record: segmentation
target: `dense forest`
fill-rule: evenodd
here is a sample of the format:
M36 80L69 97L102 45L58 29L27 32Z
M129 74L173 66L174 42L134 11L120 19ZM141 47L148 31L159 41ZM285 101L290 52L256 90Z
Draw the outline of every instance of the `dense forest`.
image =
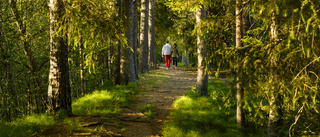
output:
M33 114L52 114L65 112L67 116L75 116L72 103L76 100L92 92L102 86L129 85L133 83L138 84L140 75L147 73L158 66L163 61L161 57L161 49L165 42L177 43L181 53L180 61L184 61L186 67L196 66L197 70L197 80L194 92L205 98L213 98L221 104L219 111L227 116L234 112L238 128L247 128L253 126L257 129L263 129L270 136L286 136L319 135L320 127L319 103L320 99L319 85L320 63L320 10L320 0L314 0L1 0L0 6L0 124L9 123ZM210 89L209 76L219 76L221 71L226 71L232 81L228 85L230 89L227 93L214 98Z

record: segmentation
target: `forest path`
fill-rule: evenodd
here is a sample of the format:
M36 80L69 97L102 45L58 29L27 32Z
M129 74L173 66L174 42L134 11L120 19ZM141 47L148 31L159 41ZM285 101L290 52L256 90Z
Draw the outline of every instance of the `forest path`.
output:
M125 137L155 137L162 136L161 132L163 123L169 120L169 114L172 109L172 105L174 100L182 96L186 91L190 90L192 86L196 84L196 71L186 71L184 67L175 69L171 67L169 70L165 70L165 65L161 64L160 68L155 70L150 70L150 71L146 79L139 79L140 89L141 92L136 96L138 101L130 106L128 109L124 109L121 117L124 117L128 120L122 120L121 123L122 126L125 130L119 134ZM155 107L155 115L153 119L147 120L143 120L144 115L138 111L140 106L144 106L149 104ZM149 81L151 77L152 81Z
M170 112L173 108L172 105L174 100L182 96L187 91L191 89L196 82L196 71L187 71L185 67L181 67L174 69L165 70L165 64L161 64L158 69L151 70L139 79L139 91L136 96L136 100L126 108L122 108L122 113L114 115L91 115L77 116L68 118L68 122L42 132L39 134L34 134L34 136L66 137L72 137L76 136L79 137L83 136L90 137L117 137L115 136L124 137L158 137L162 136L162 124L170 119ZM146 115L141 108L145 106L152 106L153 117L151 118Z

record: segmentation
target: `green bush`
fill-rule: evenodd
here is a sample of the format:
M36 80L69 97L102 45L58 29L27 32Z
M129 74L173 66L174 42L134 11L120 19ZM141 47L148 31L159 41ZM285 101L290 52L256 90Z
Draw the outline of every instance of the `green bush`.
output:
M54 116L50 116L43 114L37 115L39 114L33 114L35 115L27 116L24 118L18 119L12 122L6 123L0 123L0 137L27 137L31 136L36 132L51 127L55 124Z
M137 85L134 83L130 83L129 85L125 86L115 86L106 90L98 90L93 92L93 93L85 95L85 96L76 100L72 102L72 108L73 114L78 115L91 114L95 115L120 113L120 108L128 106L129 102L132 101L133 96L137 91Z
M174 109L170 114L173 117L171 121L165 123L163 135L166 137L219 137L223 136L230 137L255 136L261 136L261 134L251 130L242 129L238 128L236 123L235 110L236 101L234 95L231 91L228 85L228 81L223 80L219 79L214 79L209 81L208 91L209 97L202 97L197 93L195 93L195 87L193 87L191 91L189 91L182 97L176 100L173 105Z
M172 121L166 124L164 131L164 136L202 136L223 136L227 134L234 136L238 135L238 131L236 126L235 121L230 121L230 118L225 115L217 108L213 99L196 95L191 97L189 96L184 96L179 99L173 103L174 109L171 114L173 117ZM230 129L236 129L234 130L228 130Z

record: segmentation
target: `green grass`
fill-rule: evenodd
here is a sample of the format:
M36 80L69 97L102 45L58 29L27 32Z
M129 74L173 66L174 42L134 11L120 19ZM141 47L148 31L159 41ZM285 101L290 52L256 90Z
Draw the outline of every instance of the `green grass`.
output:
M179 63L178 61L177 66L178 67L185 67L185 63Z
M154 104L148 104L144 105L138 106L138 111L139 111L143 113L151 119L155 117L155 114L156 108Z
M238 128L236 123L235 112L235 100L228 95L230 91L226 82L220 79L214 79L210 80L208 88L209 93L209 97L201 97L199 94L195 93L195 88L188 92L181 98L176 100L173 105L174 109L170 115L174 118L169 122L165 123L163 135L166 137L222 137L220 136L229 137L258 136L260 136L255 133L244 133L242 129Z
M52 127L55 123L54 116L50 116L43 114L37 115L39 114L35 114L33 115L27 116L23 118L15 120L15 121L7 123L2 122L1 124L0 122L0 137L27 137L32 136L33 133Z
M76 100L72 103L72 108L73 114L78 115L83 115L87 114L92 115L115 114L121 113L120 108L123 107L127 107L132 100L133 96L137 91L137 85L134 83L130 83L129 85L125 86L121 85L110 88L107 89L94 91L94 92Z
M197 66L192 66L190 63L189 66L188 65L187 67L185 63L179 63L178 61L177 67L183 69L181 70L192 71L196 71L197 70Z
M63 122L63 124L68 125L68 129L69 131L82 130L84 129L81 125L79 121L80 120L68 119L64 119Z
M87 114L91 115L102 115L109 114L120 113L121 107L127 107L132 100L133 102L133 96L137 91L137 84L133 83L128 84L130 85L122 86L116 86L106 85L102 86L97 90L90 94L88 94L81 98L74 100L72 104L72 110L75 115L83 115ZM27 137L31 136L37 132L41 134L41 132L56 125L63 124L68 125L70 131L79 130L87 130L82 128L79 122L73 119L69 119L66 113L62 111L58 111L55 115L49 114L36 114L32 115L10 122L0 122L0 137ZM103 127L99 127L91 132L95 133L100 132Z

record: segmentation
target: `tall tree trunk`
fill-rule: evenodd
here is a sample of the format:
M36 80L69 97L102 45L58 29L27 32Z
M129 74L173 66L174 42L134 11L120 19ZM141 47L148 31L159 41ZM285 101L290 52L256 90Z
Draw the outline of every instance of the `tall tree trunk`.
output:
M61 109L66 111L70 115L72 114L71 103L71 92L69 80L68 57L68 48L66 39L65 35L63 31L58 32L59 26L58 24L63 22L62 16L64 12L64 0L49 0L48 7L49 5L50 19L50 69L49 74L48 97L48 112L53 111L55 112Z
M138 45L138 8L137 10L138 3L137 5L138 1L139 0L133 0L133 48L134 56L133 54L134 64L134 71L135 79L137 80L139 79L138 74L138 53L137 55L138 49L137 51Z
M136 82L135 66L136 65L134 59L134 39L136 39L134 33L134 0L127 0L124 5L126 5L125 7L126 11L127 21L127 29L128 29L126 34L128 43L128 46L132 49L127 48L128 58L128 64L129 78L129 82Z
M148 41L149 49L149 62L148 60L150 68L155 69L156 69L156 53L155 49L156 44L155 39L155 13L154 6L155 0L149 0L149 22L148 20L149 28L148 39L149 43Z
M276 74L277 60L274 56L276 53L277 48L276 47L272 53L270 61L271 66L270 77L270 91L271 95L270 100L269 121L268 126L268 136L271 137L281 136L279 131L280 130L276 129L282 126L282 119L281 100L281 96L277 91L278 75ZM272 14L271 21L272 19L272 23L270 27L271 31L271 39L274 45L275 44L276 44L278 40L278 25L275 10Z
M85 78L84 61L85 59L83 50L84 46L83 43L83 39L81 35L79 36L80 38L79 52L80 60L80 73L81 89L81 94L83 97L86 93L86 85Z
M206 70L206 57L207 59L206 48L204 43L204 39L201 39L202 34L201 27L201 20L206 17L206 12L204 7L202 4L201 9L196 9L196 13L197 31L197 45L198 63L197 79L196 88L196 92L201 94L201 96L207 96L208 84L208 73Z
M120 70L121 76L121 84L123 84L127 85L129 81L129 68L130 70L129 63L129 56L130 52L128 51L131 49L126 46L122 46L124 47L121 47L121 57L120 66L121 72ZM123 5L123 7L121 7L122 11L121 16L126 16L128 17L126 19L124 19L126 17L123 17L123 19L124 21L121 22L124 23L120 26L123 26L121 31L123 34L121 35L125 35L128 38L127 43L129 47L130 41L129 43L130 37L128 36L129 28L129 24L130 16L129 18L127 15L127 11L129 10L129 5L131 0L124 0L121 5Z
M113 57L114 55L113 71L113 85L117 85L121 84L121 74L120 70L121 58L121 42L120 39L115 47L114 45ZM121 0L117 0L117 3L116 3L118 10L118 12L116 16L120 18L121 14ZM120 27L120 21L118 21L119 25Z
M241 128L244 124L244 118L242 106L242 102L244 91L239 74L240 71L241 73L241 64L238 63L236 69L236 78L237 96L237 112L236 116L237 120L237 123ZM236 48L242 47L241 39L242 37L242 23L243 25L242 18L242 0L236 0L235 16L236 24L236 37L235 41L236 45Z
M141 73L145 73L149 71L148 62L148 27L149 29L148 21L149 9L148 11L149 0L141 0L141 14L140 19L141 17L140 24L140 50L139 67L139 72Z

